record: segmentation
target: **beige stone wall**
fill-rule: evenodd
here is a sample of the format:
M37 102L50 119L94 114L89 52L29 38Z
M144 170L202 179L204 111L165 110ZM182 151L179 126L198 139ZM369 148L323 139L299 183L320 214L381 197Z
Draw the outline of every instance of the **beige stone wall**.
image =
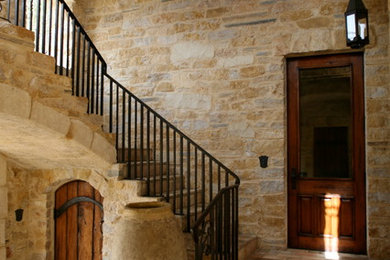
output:
M240 232L258 235L261 248L285 248L287 244L286 201L286 134L285 55L315 52L348 51L345 43L344 14L348 1L332 0L290 1L264 0L189 0L97 1L77 0L78 7L86 14L80 19L109 64L109 73L182 129L228 166L238 173L242 180L240 206ZM365 50L365 77L367 132L368 250L372 257L390 257L389 207L390 203L390 168L389 79L388 43L389 39L388 9L386 0L364 0L370 15L370 29L371 43ZM261 154L270 156L270 165L266 170L259 167L258 158Z

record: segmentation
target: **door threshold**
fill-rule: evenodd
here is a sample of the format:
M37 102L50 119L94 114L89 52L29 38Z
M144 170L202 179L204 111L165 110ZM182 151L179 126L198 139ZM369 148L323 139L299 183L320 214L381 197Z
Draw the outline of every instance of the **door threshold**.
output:
M328 252L318 251L303 249L299 249L287 248L289 249L269 250L258 250L247 260L308 260L325 260L329 259L331 260L335 259L340 260L368 260L369 258L365 255L360 255L344 253L332 252Z

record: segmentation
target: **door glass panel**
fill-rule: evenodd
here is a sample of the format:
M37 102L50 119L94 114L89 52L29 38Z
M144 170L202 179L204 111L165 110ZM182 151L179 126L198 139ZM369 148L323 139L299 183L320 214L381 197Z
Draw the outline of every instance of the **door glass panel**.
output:
M352 115L351 108L352 104L351 77L351 67L347 67L324 68L314 69L301 69L299 75L299 93L300 115L300 173L301 177L318 178L352 178Z

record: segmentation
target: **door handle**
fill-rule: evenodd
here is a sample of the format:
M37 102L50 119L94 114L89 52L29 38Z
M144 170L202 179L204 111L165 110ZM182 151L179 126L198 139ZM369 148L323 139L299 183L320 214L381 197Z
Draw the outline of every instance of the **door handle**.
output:
M298 177L297 170L294 168L291 169L291 173L292 189L295 190L296 188L296 182L299 176Z

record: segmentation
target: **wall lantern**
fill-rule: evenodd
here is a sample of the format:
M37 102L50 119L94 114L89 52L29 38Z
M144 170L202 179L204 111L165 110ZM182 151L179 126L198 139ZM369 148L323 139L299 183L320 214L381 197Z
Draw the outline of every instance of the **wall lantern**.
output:
M350 0L348 7L345 13L346 34L347 46L350 46L352 48L361 48L369 43L369 34L368 15L368 11L361 0Z

